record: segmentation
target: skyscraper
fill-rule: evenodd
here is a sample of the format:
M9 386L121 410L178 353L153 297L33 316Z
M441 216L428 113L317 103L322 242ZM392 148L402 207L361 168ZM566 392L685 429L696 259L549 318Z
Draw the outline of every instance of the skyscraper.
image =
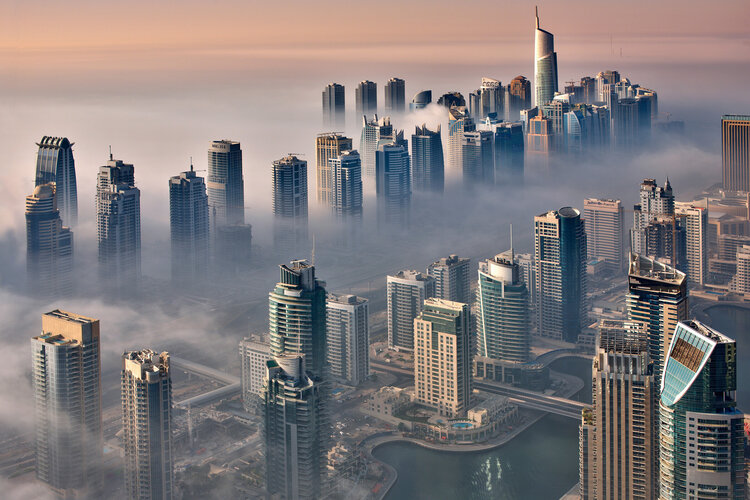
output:
M361 157L363 173L370 178L375 176L375 161L376 151L381 140L394 139L394 132L390 121L390 117L384 117L380 119L375 115L373 119L369 121L363 116L363 128L362 130L359 151Z
M361 219L362 215L363 194L361 160L358 151L347 150L329 160L329 169L331 173L331 194L330 203L335 213L340 216Z
M631 253L629 259L628 293L626 299L627 317L629 321L641 322L646 325L648 335L649 355L654 364L654 373L659 381L663 364L672 334L678 322L688 319L688 299L686 275L670 266L649 258Z
M736 273L731 282L730 289L738 293L745 294L750 294L750 245L743 245L736 250Z
M324 434L324 419L320 384L306 371L306 359L303 354L274 355L267 363L264 391L264 416L263 435L265 443L266 471L266 489L269 495L292 500L313 500L321 497L321 478L325 471L326 445L327 440Z
M239 344L239 350L241 365L241 374L242 396L243 406L246 412L251 413L260 412L263 395L263 388L267 361L271 359L270 348L269 344L265 341L252 336L243 339Z
M384 87L385 95L385 113L403 113L405 110L405 80L398 78L390 78Z
M600 338L592 368L592 394L593 410L585 410L581 434L588 432L588 439L581 442L580 446L583 462L588 455L590 461L587 468L581 468L582 499L616 499L625 498L652 499L658 497L658 458L659 454L657 401L659 392L658 385L648 353L648 347L645 324L603 319L600 328Z
M750 115L724 115L721 120L722 142L722 172L723 186L725 190L746 192L750 191Z
M570 342L577 342L579 333L586 324L587 310L588 306L586 269L587 245L584 220L580 217L580 210L570 207L564 207L559 210L547 212L535 217L535 261L537 269L538 325L538 333L543 336L547 336Z
M526 151L528 156L540 158L545 161L554 150L557 139L554 134L552 120L541 115L537 115L529 120L528 127L528 132L526 138Z
M391 142L381 142L376 151L376 189L379 219L387 223L396 223L402 229L408 222L411 197L411 178L410 159L408 151L408 146L398 141Z
M410 104L410 111L413 111L425 108L432 102L432 90L424 90L415 94Z
M462 165L463 155L462 144L464 133L476 130L475 124L467 112L465 107L450 107L448 112L449 122L447 153L447 167L455 172L462 172Z
M27 275L30 292L39 297L60 297L70 293L72 289L73 259L73 234L69 227L63 227L57 206L56 185L52 183L37 185L32 195L26 197Z
M326 359L326 296L325 283L315 278L315 268L306 261L300 260L287 265L280 265L280 280L269 294L269 330L270 352L273 357L291 354L304 354L307 369L315 379L322 377Z
M323 126L331 130L343 131L345 127L345 87L336 83L330 83L324 89L322 93Z
M365 381L369 374L369 300L353 295L328 293L326 305L327 339L327 361L330 367L330 372L332 376L349 385L356 386Z
M355 100L357 117L377 113L377 83L368 80L366 80L359 83L355 90Z
M588 259L602 260L607 263L612 272L619 273L623 271L625 266L624 247L624 214L622 205L620 200L588 198L584 202L584 218L586 222Z
M207 189L209 209L212 229L218 227L227 225L244 224L244 183L242 169L242 150L239 142L227 140L218 140L211 143L208 150L208 170Z
M52 489L55 493L64 498L87 494L94 495L101 486L102 437L100 339L99 320L59 310L55 310L42 315L42 330L40 335L31 339L32 363L32 383L34 403L36 464L36 478Z
M554 35L540 28L540 24L537 9L536 16L534 76L535 96L534 105L539 106L552 100L558 89L557 55L554 49Z
M491 115L503 118L505 114L504 110L505 90L500 81L492 78L483 77L480 89L470 95L470 114L475 121L480 121Z
M135 187L134 166L131 164L125 164L123 161L114 159L110 152L110 158L106 165L100 167L97 176L97 183L96 192L97 198L96 203L97 213L99 208L99 196L103 193L109 191L111 186L122 184L129 187Z
M73 144L66 138L44 136L40 142L36 144L38 146L35 187L52 182L56 183L58 208L60 211L60 215L65 225L71 227L76 226L78 213L77 198L77 187L75 165L72 148Z
M209 222L208 201L204 179L197 176L191 164L190 170L169 178L170 216L170 228L172 259L172 279L177 282L190 282L194 280L199 280L207 276L209 241Z
M514 261L512 249L509 253L497 255L493 258L480 262L477 293L477 352L479 356L495 360L524 363L530 360L531 333L529 293L526 283L521 279L519 266Z
M476 131L464 132L461 142L462 161L461 159L463 182L464 186L481 185L493 185L495 181L494 172L493 133L487 130L478 130Z
M394 275L387 275L387 290L388 345L390 349L413 351L414 345L414 334L413 321L421 312L426 299L434 296L435 283L433 277L413 270L403 270Z
M124 460L125 489L128 498L137 499L172 499L174 494L174 471L172 430L172 390L168 352L158 353L149 349L138 351L128 351L123 354L121 381Z
M472 302L470 286L470 271L471 259L467 258L461 258L457 255L453 254L448 257L441 258L429 265L426 272L435 279L435 292L434 296L441 299L468 304Z
M318 202L329 206L331 202L331 191L332 181L329 161L332 158L336 158L343 152L352 149L352 139L336 133L319 134L316 138L316 166L317 198Z
M512 80L506 88L507 90L505 108L506 115L505 119L512 122L517 121L520 117L520 111L531 108L531 82L526 79L526 77L519 75Z
M675 212L681 226L685 228L686 238L686 273L689 281L695 284L704 285L708 280L709 265L708 246L708 210L707 205L702 207L692 203L685 203L677 202L675 206Z
M277 247L296 251L307 239L308 205L307 178L307 162L291 154L273 162L272 173L272 206L274 217L274 240Z
M640 187L640 192L639 197L640 203L634 206L634 218L633 227L631 230L631 252L645 255L647 251L645 231L654 216L664 215L669 216L674 214L675 199L671 185L667 177L664 187L659 187L654 179L644 179Z
M506 185L517 185L523 182L524 176L524 167L525 153L523 128L520 123L502 123L494 126L494 172L495 184Z
M471 404L472 391L470 335L471 327L470 310L467 304L435 298L425 300L424 307L420 315L414 319L414 367L415 395L418 402L436 409L440 415L450 418L463 417Z
M744 414L736 408L735 392L737 388L737 355L735 341L696 320L677 323L665 360L664 374L661 380L660 423L660 498L722 498L743 499L745 494Z
M444 160L440 124L434 132L424 125L416 127L415 132L412 136L412 170L413 176L412 181L414 190L438 193L442 193L444 189Z

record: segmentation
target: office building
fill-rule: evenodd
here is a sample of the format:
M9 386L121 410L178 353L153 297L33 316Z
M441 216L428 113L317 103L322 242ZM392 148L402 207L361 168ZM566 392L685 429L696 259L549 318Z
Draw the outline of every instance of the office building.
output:
M730 191L750 192L750 115L723 115L721 121L722 145L722 177L724 189Z
M130 187L135 187L134 166L131 164L127 164L120 160L115 160L110 152L110 158L106 165L100 167L97 176L96 197L96 208L98 213L100 205L100 195L106 192L110 191L110 187L120 184Z
M702 285L706 284L708 280L709 263L708 246L708 206L699 206L693 203L683 203L677 202L675 206L675 213L680 225L685 230L686 248L686 273L689 281L695 284Z
M98 320L58 309L42 315L42 334L31 339L32 362L32 374L31 379L34 402L36 477L60 497L65 498L90 495L95 497L102 484L102 472L100 468L103 450L101 394L100 332Z
M412 182L414 190L436 193L442 193L444 189L444 172L445 168L440 125L433 132L424 123L421 127L417 126L411 139L412 163Z
M214 271L224 276L235 278L239 275L246 273L250 268L250 261L252 253L252 225L246 224L237 224L235 225L220 226L215 228L214 247L213 255Z
M469 186L482 184L487 185L492 185L495 183L494 172L493 132L486 130L480 130L476 131L464 132L461 142L462 161L461 159L463 186Z
M471 274L470 268L471 264L471 259L467 258L461 258L457 255L453 254L448 257L438 259L427 267L426 273L434 278L435 288L434 297L441 299L468 304L472 302L470 286Z
M330 204L335 214L339 216L361 219L362 215L363 195L361 160L359 153L355 150L347 150L329 160L329 167L331 178L331 193Z
M736 406L735 392L737 388L737 351L735 341L697 321L681 321L675 329L665 360L664 374L661 381L660 420L659 432L660 444L660 499L683 498L707 499L712 498L742 499L745 495L745 456L744 415Z
M26 221L27 275L29 290L37 297L64 297L72 291L73 263L73 234L70 228L63 226L57 204L56 183L39 184L31 195L26 197L25 217Z
M660 215L654 216L644 230L646 246L645 256L665 262L683 272L687 272L687 235L686 228L681 225L677 225L676 221L673 217Z
M245 411L252 414L261 411L260 405L262 401L264 378L266 374L266 362L271 359L270 346L266 340L253 336L249 336L240 341L239 346L239 351L241 366L241 374L242 400Z
M172 387L169 362L169 354L165 352L158 353L149 349L138 351L128 351L123 354L121 383L124 461L125 492L129 499L157 499L171 500L175 495L172 426Z
M427 107L432 101L432 90L424 90L415 94L410 104L410 111L415 111Z
M750 294L750 245L742 245L736 252L736 273L732 279L730 286L730 290L743 294Z
M476 126L465 107L450 107L448 113L449 123L447 153L447 167L455 172L463 172L463 150L462 145L464 134L476 130Z
M321 497L322 478L325 471L327 444L320 385L306 370L305 355L275 355L267 364L263 400L264 415L263 436L265 447L266 471L266 490L272 498L284 498L290 500L313 500Z
M217 227L227 225L244 224L244 184L242 168L242 150L239 142L227 140L218 140L211 143L208 150L208 166L207 191L212 230Z
M308 202L307 177L307 162L291 154L273 162L272 169L272 209L274 216L274 241L276 248L296 252L307 242Z
M502 123L494 126L494 176L495 184L502 185L517 185L523 182L524 176L525 150L524 143L525 141L522 124L518 123Z
M536 16L535 43L534 74L534 90L535 94L534 105L539 106L552 100L558 90L557 55L554 49L554 35L540 28L540 23L537 9Z
M584 409L581 436L587 436L579 443L581 452L581 498L586 499L613 499L627 498L648 500L658 497L658 461L659 453L657 404L659 393L658 383L648 353L645 324L603 319L600 328L600 339L592 367L592 409Z
M596 90L596 101L601 102L607 102L610 87L607 85L613 85L621 81L621 77L619 72L615 70L605 70L598 73L596 77L594 78Z
M44 136L39 143L35 143L38 147L35 184L37 186L54 182L57 190L57 203L63 223L68 227L74 227L77 223L78 208L77 201L77 186L75 166L72 148L73 144L66 138Z
M376 151L376 190L379 220L389 224L397 224L399 228L405 227L409 219L409 210L411 199L411 178L410 157L408 151L408 146L397 140L392 142L381 142ZM402 133L398 134L402 138Z
M352 139L336 133L319 134L316 138L316 166L317 198L318 202L325 205L330 205L331 201L331 192L332 182L330 166L330 159L336 158L345 151L352 150Z
M645 323L648 332L649 356L654 364L654 373L660 380L663 361L677 323L688 318L688 299L686 275L676 269L654 259L631 253L629 258L628 283L628 293L626 297L627 320Z
M538 157L544 160L554 151L556 138L554 134L552 119L539 115L528 120L528 131L526 137L526 152L531 158Z
M435 291L435 281L432 276L411 270L401 270L396 275L387 275L387 299L388 347L397 350L413 351L414 334L413 321L422 311L424 302L427 298L434 297Z
M470 114L475 121L480 121L489 116L496 116L501 118L505 116L504 108L505 90L500 81L492 78L483 77L480 89L470 95L470 108L469 110Z
M280 280L269 294L269 330L270 352L273 357L291 354L304 354L308 371L315 377L322 377L326 359L326 296L325 283L315 278L315 268L305 260L292 261L289 265L280 265Z
M398 78L390 78L384 87L385 95L385 113L403 113L405 110L405 80Z
M196 175L191 164L190 170L169 178L170 220L170 228L172 259L172 280L179 283L188 283L202 280L207 277L209 242L209 221L208 200L204 179Z
M369 375L369 300L353 295L328 293L326 305L327 339L327 358L331 375L340 381L349 385L356 386L365 381Z
M377 113L377 83L368 80L366 80L359 83L355 90L355 104L357 116L364 116Z
M493 258L479 263L477 298L477 355L494 360L518 363L524 363L530 360L531 332L531 322L528 285L522 280L520 266L515 261L512 249L509 253L497 255Z
M437 104L441 106L445 107L449 109L453 107L459 107L466 108L466 102L464 96L459 92L455 91L444 94L438 99Z
M631 251L640 254L646 254L646 239L645 232L646 228L655 216L671 216L674 214L675 200L674 194L668 178L667 178L663 187L657 186L655 179L644 179L640 187L639 198L640 203L634 206L633 227L631 230Z
M464 416L471 405L472 389L470 335L470 309L467 304L435 298L428 298L421 313L414 321L414 374L416 399L419 403L436 409L439 415L449 418L459 418Z
M506 88L505 117L505 121L514 122L520 120L520 111L531 108L531 82L523 76L519 75L512 80Z
M380 143L389 139L394 139L394 130L391 124L390 117L387 116L380 119L375 114L373 119L368 121L366 115L363 119L363 128L362 130L359 151L361 158L363 171L366 176L375 177L375 161L376 151Z
M345 129L345 86L335 83L330 83L324 89L322 93L323 126L329 130L342 131Z
M587 279L586 272L587 244L585 226L579 210L571 207L564 207L557 211L550 211L535 217L535 256L537 285L538 312L537 316L538 331L540 335L575 343L582 328L587 326Z
M588 198L584 202L584 218L586 222L588 259L605 261L612 272L619 273L623 271L626 262L624 252L624 210L620 200Z

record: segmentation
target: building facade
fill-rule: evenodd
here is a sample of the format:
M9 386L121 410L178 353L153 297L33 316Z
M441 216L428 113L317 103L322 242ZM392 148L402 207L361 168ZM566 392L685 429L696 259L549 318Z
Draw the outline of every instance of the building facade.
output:
M391 124L390 117L387 116L380 119L375 114L373 119L368 121L367 117L363 115L363 125L359 148L362 164L362 170L367 177L375 177L376 159L376 152L381 141L394 138L394 130Z
M191 169L169 179L170 217L170 229L172 260L172 280L178 283L187 283L199 281L206 278L208 265L209 243L209 219L208 200L204 178L196 176L191 164Z
M385 113L403 113L405 110L405 80L398 78L390 78L384 87L385 99Z
M467 258L461 258L457 255L453 254L448 257L441 258L431 264L427 268L426 273L434 278L435 284L435 297L446 300L468 304L472 302L470 285L471 277L471 259Z
M336 133L319 134L316 138L316 165L317 197L318 202L326 205L330 205L331 201L332 184L333 180L331 176L330 163L330 159L339 157L344 151L352 150L352 139Z
M558 89L557 55L554 49L554 35L551 33L540 28L540 24L537 10L536 15L535 44L534 71L534 105L539 106L552 100Z
M266 340L252 336L243 339L239 344L239 352L241 364L241 374L242 394L243 408L249 413L254 413L260 411L260 405L263 394L264 377L266 376L266 362L271 359L270 346Z
M365 381L369 375L369 300L354 295L329 293L326 300L327 358L332 376L349 385L356 386Z
M474 122L464 106L454 106L449 108L448 115L449 120L448 125L447 168L455 172L463 172L463 153L462 142L465 133L477 130Z
M236 141L224 140L218 140L211 143L208 150L208 163L207 192L212 229L218 227L228 225L244 224L244 182L242 168L242 152L240 143Z
M414 190L437 193L442 193L444 189L444 172L445 168L440 125L433 131L423 124L417 127L411 139L412 163L412 181Z
M388 347L397 350L413 351L414 344L413 320L421 313L424 302L427 298L434 297L435 289L435 281L433 277L413 270L403 270L394 275L387 275L387 289Z
M332 157L329 161L329 167L331 179L331 191L330 204L335 214L339 216L357 219L361 220L363 209L363 193L361 159L358 151L344 151L336 157Z
M343 131L345 128L345 86L335 83L330 83L324 89L322 93L323 126L330 130Z
M100 272L100 278L105 285L122 291L127 290L132 291L139 281L141 272L141 231L140 190L132 185L123 182L107 185L97 193L97 227L98 257Z
M308 204L307 173L307 162L291 154L273 162L272 169L272 209L274 216L274 242L277 248L295 252L307 242Z
M35 187L52 182L56 183L58 208L62 219L66 226L72 227L77 224L78 207L77 202L77 184L75 166L72 148L73 144L66 138L44 136L40 142L36 144L38 148L36 170Z
M377 107L377 83L368 80L364 80L358 84L355 90L355 105L357 116L376 114L378 110Z
M696 204L677 202L675 206L675 212L680 224L685 229L686 249L686 273L689 281L698 285L705 285L708 281L709 264L708 241L708 227L709 213L707 205L702 207Z
M589 198L584 201L584 217L586 221L588 259L604 260L610 269L616 273L623 272L626 261L624 251L624 210L620 200L602 199Z
M750 192L750 115L724 115L721 120L722 142L722 177L724 189L731 191Z
M410 158L407 146L397 141L391 142L381 142L376 151L376 189L379 220L389 224L396 224L404 228L409 221L409 210L411 202L411 175Z
M667 179L663 187L657 186L655 179L644 179L640 187L639 198L639 204L634 206L634 212L633 227L631 230L630 247L632 252L647 255L646 240L646 229L654 217L659 216L672 216L674 213L675 199L671 185Z
M523 126L519 123L503 123L494 126L494 180L495 184L509 186L523 183L524 175L525 151L525 140L523 132Z
M486 130L478 130L474 131L464 132L461 142L461 149L462 159L461 161L463 182L465 186L470 186L482 184L487 185L491 185L495 184L494 169L493 132Z

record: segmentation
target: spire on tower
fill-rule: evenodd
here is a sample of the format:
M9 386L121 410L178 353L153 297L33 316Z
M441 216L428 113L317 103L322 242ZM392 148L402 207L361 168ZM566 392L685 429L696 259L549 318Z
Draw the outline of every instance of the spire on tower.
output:
M535 6L536 27L538 30L540 27L539 17L538 14L538 6Z

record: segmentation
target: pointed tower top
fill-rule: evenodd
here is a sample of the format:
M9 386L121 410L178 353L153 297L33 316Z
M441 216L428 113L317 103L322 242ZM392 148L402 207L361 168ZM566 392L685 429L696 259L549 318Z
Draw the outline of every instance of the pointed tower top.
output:
M114 160L113 159L113 157L111 145L109 145L109 153L110 161Z
M513 228L511 223L510 225L510 259L511 263L515 262L514 258L513 239Z
M538 14L538 6L535 6L536 27L538 30L540 27L539 17Z
M667 190L671 191L672 190L670 182L668 176L666 178L665 185L664 189Z
M194 170L192 156L190 158L190 171L193 172Z

